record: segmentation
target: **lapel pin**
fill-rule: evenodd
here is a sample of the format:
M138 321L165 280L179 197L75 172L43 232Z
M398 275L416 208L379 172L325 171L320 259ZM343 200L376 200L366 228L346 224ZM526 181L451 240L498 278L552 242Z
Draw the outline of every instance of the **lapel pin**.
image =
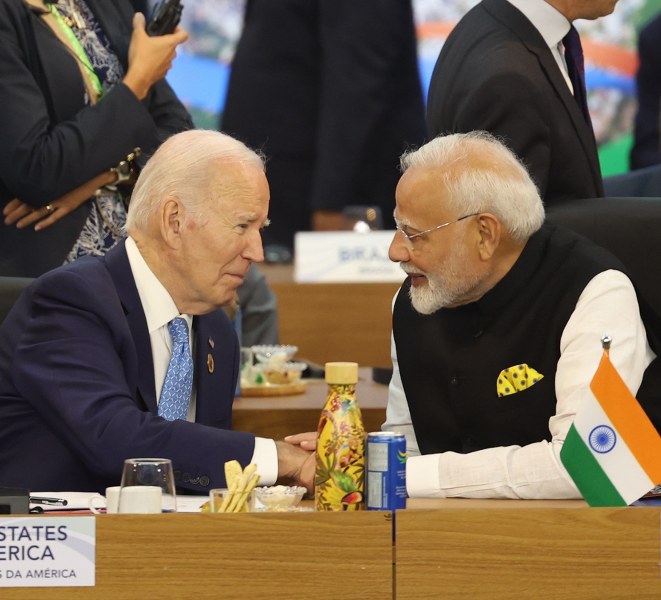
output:
M215 347L215 343L212 337L209 337L208 340L208 344L213 350Z
M214 372L215 366L213 357L210 352L207 357L207 364L209 373L211 374Z

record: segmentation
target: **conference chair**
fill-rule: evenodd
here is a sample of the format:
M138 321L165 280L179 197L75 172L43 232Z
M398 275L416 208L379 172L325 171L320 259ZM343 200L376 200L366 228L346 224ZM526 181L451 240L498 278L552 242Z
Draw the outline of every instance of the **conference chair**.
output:
M604 183L605 195L608 197L661 197L661 165L654 165L654 166L638 169L627 173L611 176L604 178Z
M573 200L547 209L547 221L570 228L607 249L623 263L637 290L641 313L646 321L648 340L657 356L661 356L661 278L658 273L661 260L661 197L608 197L595 199ZM641 405L661 434L661 368L647 369L639 390L648 400Z
M0 276L0 324L3 321L18 297L22 292L33 280L32 278L14 277L10 277Z
M547 221L564 226L592 240L612 253L624 264L640 293L655 312L661 315L661 279L659 273L661 262L661 197L609 197L605 198L573 200L547 208Z

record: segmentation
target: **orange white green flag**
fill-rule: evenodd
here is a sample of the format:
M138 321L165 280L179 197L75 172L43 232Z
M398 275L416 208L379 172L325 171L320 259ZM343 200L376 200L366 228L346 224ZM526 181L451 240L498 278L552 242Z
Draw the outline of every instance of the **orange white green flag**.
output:
M661 482L661 438L642 408L630 391L611 362L608 353L608 340L598 368L590 384L591 394L587 395L568 433L560 453L560 459L589 506L626 506L637 500Z

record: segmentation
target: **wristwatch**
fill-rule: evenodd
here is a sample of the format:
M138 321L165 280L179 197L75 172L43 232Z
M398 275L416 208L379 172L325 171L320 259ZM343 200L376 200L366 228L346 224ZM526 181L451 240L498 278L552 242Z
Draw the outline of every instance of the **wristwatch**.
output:
M110 171L116 174L117 178L115 182L107 186L110 189L116 189L116 186L129 181L133 182L137 174L137 169L133 161L141 154L141 149L137 146L132 152L128 154L126 158L118 163L117 166L111 168Z

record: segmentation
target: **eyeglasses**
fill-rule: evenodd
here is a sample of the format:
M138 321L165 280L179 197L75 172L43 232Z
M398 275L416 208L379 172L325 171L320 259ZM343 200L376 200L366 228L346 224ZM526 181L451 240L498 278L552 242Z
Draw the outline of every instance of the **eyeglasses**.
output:
M396 230L402 235L406 241L409 249L414 249L414 244L413 240L428 233L444 228L467 218L479 215L479 212L462 216L455 220L438 225L416 233L410 234L403 229L408 226L396 223Z

